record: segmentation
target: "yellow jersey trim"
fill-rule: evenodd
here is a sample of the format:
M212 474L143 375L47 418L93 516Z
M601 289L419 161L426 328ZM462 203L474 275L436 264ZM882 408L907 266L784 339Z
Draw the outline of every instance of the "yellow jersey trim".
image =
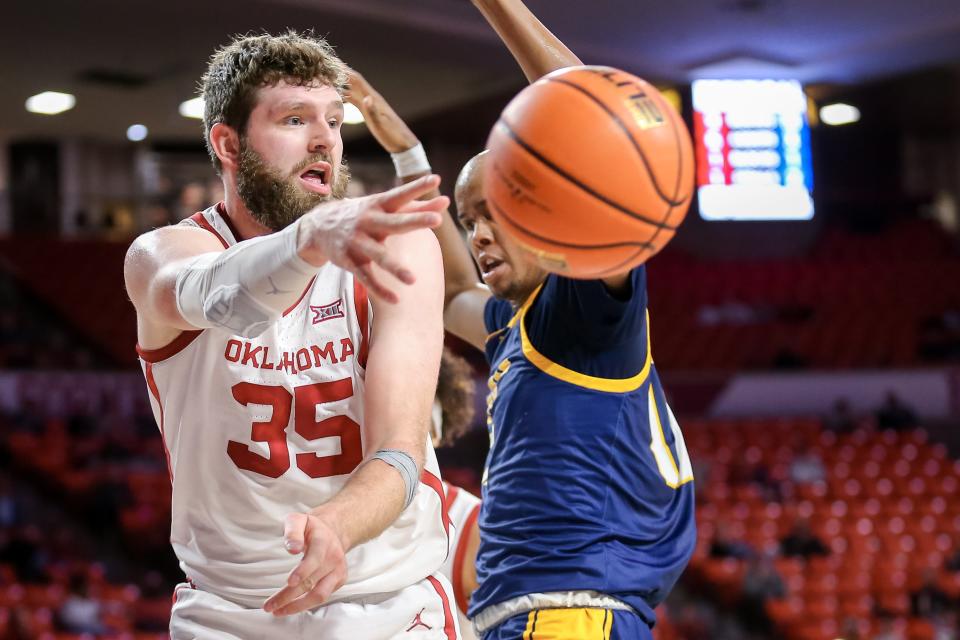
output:
M485 338L485 343L496 337L514 326L518 320L524 307L529 305L539 292L543 285L541 284L531 293L527 300L521 308L517 310L508 322L507 325L489 334Z
M646 331L647 335L646 356L642 369L633 377L621 379L597 377L577 372L551 360L539 352L530 341L525 328L525 314L542 288L542 284L531 295L510 322L507 327L512 327L519 319L522 349L524 356L535 366L540 370L550 376L577 386L600 391L615 393L624 393L634 391L644 384L648 376L652 362L652 355L650 347L650 336L649 313L646 314Z
M666 470L661 467L661 462L654 449L656 444L651 442L651 450L657 463L661 476L668 487L676 489L685 484L694 480L693 476L681 477L679 469L673 454L666 441L662 423L656 401L653 387L650 387L648 399L650 407L657 426L657 435L669 462L670 469ZM676 482L672 482L670 478L678 478ZM672 470L672 474L667 473Z

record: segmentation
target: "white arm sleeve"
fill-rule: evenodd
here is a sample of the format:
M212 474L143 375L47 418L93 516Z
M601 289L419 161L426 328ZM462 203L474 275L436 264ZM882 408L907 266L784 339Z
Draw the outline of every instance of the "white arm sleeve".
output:
M294 223L279 232L241 242L219 253L208 253L198 256L178 274L176 285L176 300L179 312L186 321L199 328L220 328L241 336L250 338L260 335L288 308L296 302L318 269L298 256L296 243L298 224Z

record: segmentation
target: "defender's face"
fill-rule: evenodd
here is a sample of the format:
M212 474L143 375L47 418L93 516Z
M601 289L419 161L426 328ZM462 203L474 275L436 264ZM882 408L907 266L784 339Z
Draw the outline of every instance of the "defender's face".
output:
M298 190L321 200L337 196L343 153L341 131L344 109L341 97L332 86L319 83L301 86L281 82L274 86L263 87L257 92L256 103L250 114L245 133L246 143L273 173Z
M468 180L459 183L455 195L459 221L466 231L469 249L480 269L482 279L495 296L521 305L546 276L547 272L535 265L525 249L500 230L490 214L482 189L482 166L475 168Z

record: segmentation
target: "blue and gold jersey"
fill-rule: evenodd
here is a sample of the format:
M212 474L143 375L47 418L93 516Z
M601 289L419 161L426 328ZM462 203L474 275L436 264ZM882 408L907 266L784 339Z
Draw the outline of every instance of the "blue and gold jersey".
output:
M490 298L484 312L489 335L485 351L491 367L487 413L491 445L483 480L477 572L479 587L471 600L470 617L491 605L530 593L593 590L629 603L651 626L655 620L653 608L665 598L689 560L696 542L692 470L679 427L667 404L650 355L644 266L631 272L632 291L626 301L612 297L601 281L581 281L550 275L518 311L506 301Z

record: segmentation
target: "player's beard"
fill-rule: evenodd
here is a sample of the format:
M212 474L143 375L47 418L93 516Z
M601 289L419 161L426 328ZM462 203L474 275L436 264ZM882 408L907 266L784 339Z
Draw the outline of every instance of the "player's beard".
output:
M312 164L323 161L333 164L327 154L317 154L304 160L286 177L268 165L259 154L242 139L237 178L237 192L254 220L275 231L285 228L319 204L335 199L341 199L345 196L350 177L349 167L344 159L334 171L330 195L323 195L306 191L297 184L300 173Z

